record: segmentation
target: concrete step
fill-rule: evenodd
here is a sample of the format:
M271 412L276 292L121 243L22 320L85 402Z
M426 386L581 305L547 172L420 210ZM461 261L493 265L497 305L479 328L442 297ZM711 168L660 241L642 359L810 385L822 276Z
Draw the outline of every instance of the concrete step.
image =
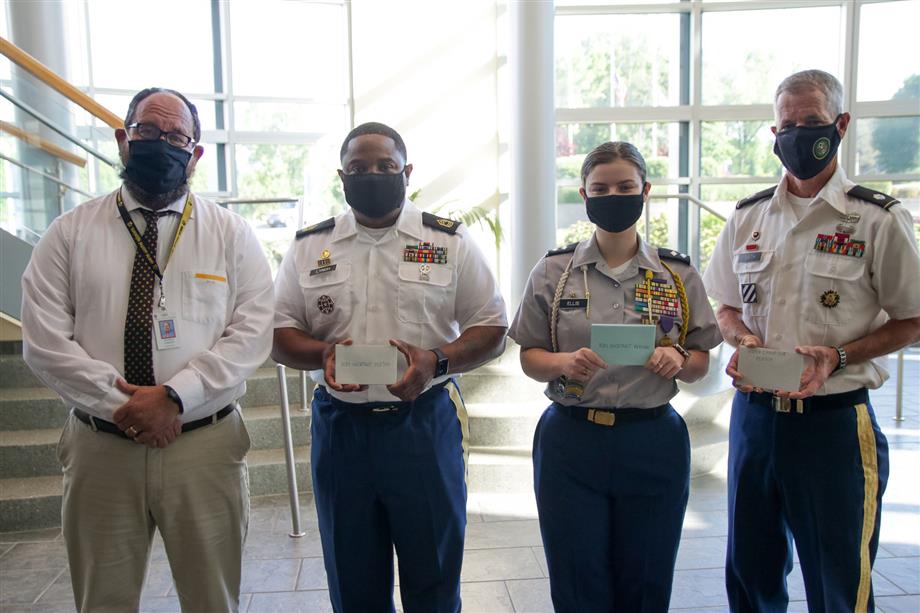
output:
M62 479L59 474L54 476L0 479L0 532L30 530L57 526L61 524L60 511L61 507ZM283 451L279 449L253 450L247 456L249 470L250 492L252 496L287 493L287 478ZM298 488L301 493L311 491L308 447L296 447L295 455Z
M280 392L276 368L260 368L251 376L247 380L247 392L240 400L242 407L280 405ZM289 403L293 413L299 406L301 396L299 378L299 371L291 369L286 369L286 374ZM312 381L308 379L308 400L311 396L313 385Z
M60 477L61 469L56 456L56 447L61 435L61 428L52 429L0 431L0 479L4 479L47 476L55 476Z
M0 431L0 479L60 475L60 469L56 456L56 448L61 432L60 427L50 429L18 430ZM244 410L244 417L252 442L253 450L279 448L283 446L283 433L279 407L255 407ZM295 446L309 446L309 416L299 411L291 412L292 436Z
M283 447L283 426L279 406L264 406L260 407L243 408L242 412L252 443L252 450L279 448ZM290 413L292 432L292 439L295 446L309 446L310 440L310 415L293 408Z
M20 355L0 355L0 389L12 387L38 387L44 384L36 377L25 363Z
M65 422L68 412L60 398L56 393L46 387L28 387L24 388L4 388L0 394L0 431L27 430L55 428L61 428Z
M543 402L522 403L518 402L472 403L466 405L470 422L471 445L479 447L531 447L533 440L533 433L538 421L549 401L544 398Z

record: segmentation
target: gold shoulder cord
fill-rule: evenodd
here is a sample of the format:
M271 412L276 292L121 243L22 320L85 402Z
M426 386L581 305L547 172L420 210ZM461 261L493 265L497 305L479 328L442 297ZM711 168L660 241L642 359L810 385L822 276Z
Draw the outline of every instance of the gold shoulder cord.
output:
M679 344L684 347L688 331L690 319L690 309L685 287L681 278L677 273L662 260L660 262L673 278L680 300L681 309L681 313L683 321L679 337Z
M550 324L551 343L553 352L558 352L557 329L559 310L559 306L565 286L571 272L572 266L574 259L574 254L566 267L556 287L553 299L551 311Z

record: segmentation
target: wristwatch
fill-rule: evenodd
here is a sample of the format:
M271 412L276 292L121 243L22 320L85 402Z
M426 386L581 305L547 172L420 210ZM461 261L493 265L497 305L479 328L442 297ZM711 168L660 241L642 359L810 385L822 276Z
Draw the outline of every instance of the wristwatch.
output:
M177 392L170 386L164 385L167 397L177 405L179 409L179 414L184 413L184 407L181 399Z
M683 357L683 363L681 364L681 368L684 367L691 356L690 352L683 347L679 343L675 343L670 346L677 350Z
M447 374L449 369L449 358L438 348L430 349L437 356L436 370L434 376L435 378L443 376Z
M838 364L835 369L831 373L831 375L835 374L840 371L846 368L847 364L847 354L845 350L842 346L837 346L833 347L836 351L838 356Z

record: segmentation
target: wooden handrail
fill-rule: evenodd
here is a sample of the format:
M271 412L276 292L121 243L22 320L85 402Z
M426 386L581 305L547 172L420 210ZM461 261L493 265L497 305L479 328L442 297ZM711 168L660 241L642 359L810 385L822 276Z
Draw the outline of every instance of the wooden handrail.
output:
M87 161L86 159L66 150L36 134L23 130L12 124L4 121L0 121L0 131L6 132L54 156L71 163L80 167L85 167Z
M0 37L0 53L31 74L36 78L107 124L114 129L123 127L123 120L64 79L32 56L14 45L4 38Z

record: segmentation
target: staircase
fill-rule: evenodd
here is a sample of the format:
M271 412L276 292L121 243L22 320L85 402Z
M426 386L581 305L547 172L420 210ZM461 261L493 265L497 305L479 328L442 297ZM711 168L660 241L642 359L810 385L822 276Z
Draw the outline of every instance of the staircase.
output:
M62 486L61 471L55 451L68 412L59 397L36 378L18 355L0 355L0 532L36 529L60 525L60 513ZM248 379L246 394L240 402L253 445L248 457L251 496L287 493L287 478L282 444L283 439L279 405L279 389L276 370L270 362ZM298 482L301 491L310 491L309 464L309 416L299 410L300 388L297 373L288 371L288 385Z
M18 355L0 355L0 532L60 526L61 476L55 450L67 412L60 399L34 376ZM468 477L468 491L480 493L528 492L533 490L531 451L534 428L548 401L542 392L544 386L527 378L520 370L517 346L511 343L502 358L459 379L468 412L471 440ZM287 493L277 375L273 363L267 363L250 378L241 404L253 445L248 457L251 496ZM727 448L726 418L732 391L722 375L719 352L714 352L709 376L694 385L685 385L673 404L689 424L692 448L692 475L710 472L724 458ZM288 370L288 386L299 491L310 491L309 460L309 415L300 411L300 387L297 372Z

